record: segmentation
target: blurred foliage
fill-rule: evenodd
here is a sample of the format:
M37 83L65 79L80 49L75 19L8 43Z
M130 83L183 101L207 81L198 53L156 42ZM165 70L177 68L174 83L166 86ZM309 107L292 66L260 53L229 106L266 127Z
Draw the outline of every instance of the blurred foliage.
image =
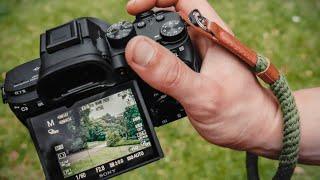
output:
M232 0L228 1L210 0L215 9L231 27L240 39L255 49L271 58L276 65L282 69L294 89L311 87L320 85L320 32L320 0L303 1L299 0L255 0ZM5 72L22 63L39 56L39 34L50 28L81 16L91 16L98 17L112 23L124 19L134 19L126 13L125 8L126 0L67 0L0 0L0 83L4 80ZM196 133L187 120L181 120L156 130L166 157L157 162L115 178L116 179L225 179L246 179L244 161L244 153L221 148L207 143ZM44 179L39 160L28 132L5 105L0 105L0 179L25 180ZM299 165L294 179L320 179L320 169L316 167ZM263 159L260 164L262 179L271 179L276 167L276 161Z

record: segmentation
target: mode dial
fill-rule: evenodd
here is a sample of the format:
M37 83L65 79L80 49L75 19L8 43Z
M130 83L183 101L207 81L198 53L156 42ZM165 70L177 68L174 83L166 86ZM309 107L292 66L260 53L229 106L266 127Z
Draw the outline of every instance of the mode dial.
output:
M111 46L114 47L124 47L131 38L135 35L133 25L132 23L126 21L122 21L112 25L107 29L106 36L109 41Z
M186 34L186 29L185 25L182 21L176 20L171 20L169 21L164 23L161 28L160 31L161 34L164 40L164 41L169 42L174 42L179 40L185 36Z

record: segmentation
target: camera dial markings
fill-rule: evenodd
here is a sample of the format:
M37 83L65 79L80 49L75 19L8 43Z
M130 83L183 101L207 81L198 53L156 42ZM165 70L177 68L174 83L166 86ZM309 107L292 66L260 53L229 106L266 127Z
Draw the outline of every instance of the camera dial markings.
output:
M123 21L122 21L118 23L112 25L107 29L106 36L111 46L117 48L121 47L125 47L126 43L135 35L133 25L131 22Z
M133 27L132 23L125 21L121 21L123 22L116 23L109 27L106 34L108 38L113 39L118 39L118 40L123 38L129 36L133 28Z
M169 21L164 23L161 28L160 31L161 34L165 40L165 41L172 42L179 40L182 36L183 37L185 29L185 25L182 21L176 20L171 20Z

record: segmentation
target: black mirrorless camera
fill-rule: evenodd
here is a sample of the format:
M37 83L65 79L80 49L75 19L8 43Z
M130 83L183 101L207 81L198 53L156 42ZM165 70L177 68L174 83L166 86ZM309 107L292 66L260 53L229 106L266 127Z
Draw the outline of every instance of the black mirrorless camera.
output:
M110 25L96 18L80 18L49 30L40 36L40 58L26 63L7 72L4 86L1 88L4 102L9 104L11 109L22 123L28 128L37 150L46 178L51 180L60 179L106 179L162 158L163 154L153 127L163 125L186 116L184 109L176 100L150 87L137 76L127 65L124 54L126 44L133 37L137 35L144 35L158 42L173 52L185 63L196 72L200 70L200 60L191 42L185 23L177 13L168 11L148 11L137 16L133 24L125 21Z

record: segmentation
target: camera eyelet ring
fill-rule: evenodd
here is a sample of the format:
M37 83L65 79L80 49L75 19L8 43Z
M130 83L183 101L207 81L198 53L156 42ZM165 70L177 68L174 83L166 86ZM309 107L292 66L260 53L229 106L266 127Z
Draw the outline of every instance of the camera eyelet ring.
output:
M208 25L209 22L208 19L201 15L200 11L197 9L196 9L192 11L189 16L190 19L194 19L195 21L196 22L192 21L192 23L195 25L201 28L207 32L209 32Z

